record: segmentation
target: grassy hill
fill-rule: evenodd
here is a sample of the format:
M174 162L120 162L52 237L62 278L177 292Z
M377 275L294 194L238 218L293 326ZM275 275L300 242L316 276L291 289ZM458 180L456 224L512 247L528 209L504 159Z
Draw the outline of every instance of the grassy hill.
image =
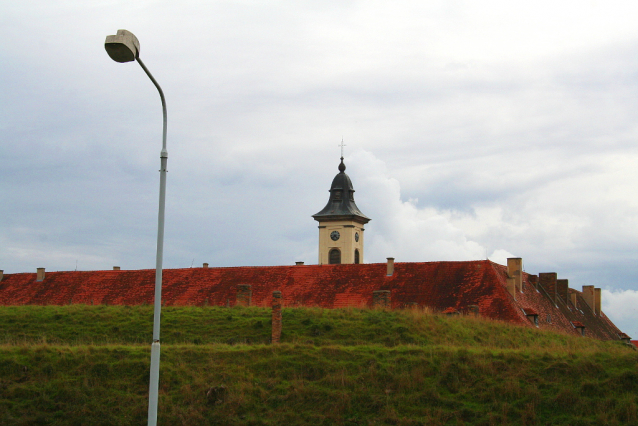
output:
M159 422L163 425L325 425L613 425L638 424L638 353L619 342L602 342L468 317L448 317L412 311L284 309L282 345L270 346L270 310L262 308L168 307L163 309ZM0 425L119 425L146 424L152 306L70 306L0 307Z

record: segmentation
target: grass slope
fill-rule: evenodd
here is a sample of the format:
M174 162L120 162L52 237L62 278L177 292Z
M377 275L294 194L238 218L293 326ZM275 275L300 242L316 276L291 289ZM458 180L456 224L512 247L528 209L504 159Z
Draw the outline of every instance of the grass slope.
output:
M267 345L270 333L270 310L261 308L168 308L163 309L162 330L163 339L160 390L160 425L302 425L489 425L510 424L533 425L605 425L638 424L638 353L616 342L602 342L466 317L451 318L409 311L284 309L282 345ZM145 424L150 346L147 342L152 328L152 307L63 306L0 307L0 425L118 425Z

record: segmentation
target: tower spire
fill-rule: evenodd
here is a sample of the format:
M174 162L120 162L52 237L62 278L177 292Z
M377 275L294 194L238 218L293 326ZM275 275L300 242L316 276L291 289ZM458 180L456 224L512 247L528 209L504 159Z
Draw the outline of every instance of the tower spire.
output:
M344 147L348 145L346 145L344 144L343 137L342 138L341 144L337 145L341 148L341 158L343 161L344 155Z
M364 225L370 221L357 207L354 200L354 190L351 180L345 172L346 167L344 163L343 150L345 144L342 137L341 145L341 161L339 165L339 173L334 177L330 189L330 196L327 204L321 211L312 216L319 224L319 264L357 264L363 262L364 236Z
M341 149L341 155L340 159L341 161L338 167L338 170L341 172L339 173L344 173L346 168L346 167L343 161L344 159L344 148L346 145L344 144L343 137L340 145L338 145Z

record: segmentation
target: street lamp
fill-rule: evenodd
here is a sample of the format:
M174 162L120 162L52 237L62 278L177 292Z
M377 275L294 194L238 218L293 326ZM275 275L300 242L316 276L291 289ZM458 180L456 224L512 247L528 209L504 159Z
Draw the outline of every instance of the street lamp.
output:
M159 91L163 112L163 132L162 149L160 155L161 162L157 244L154 307L153 340L151 350L151 358L149 392L148 421L148 426L155 426L157 422L158 390L160 357L160 325L161 303L164 224L165 202L167 161L168 155L166 147L167 118L165 98L161 88L139 57L140 44L135 35L126 30L118 30L116 35L107 36L105 42L105 48L110 57L117 62L124 62L137 61Z

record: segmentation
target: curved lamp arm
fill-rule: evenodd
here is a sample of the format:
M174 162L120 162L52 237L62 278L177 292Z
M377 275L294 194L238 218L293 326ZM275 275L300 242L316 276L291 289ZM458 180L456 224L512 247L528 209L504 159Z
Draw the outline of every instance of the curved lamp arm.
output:
M158 390L159 380L160 350L160 329L161 307L162 277L163 246L167 161L168 155L166 147L167 117L165 97L161 88L139 57L140 45L134 34L126 30L118 30L116 35L107 36L105 43L105 48L110 57L115 61L120 63L137 61L156 87L160 95L163 112L163 132L162 149L160 154L161 164L157 243L154 306L153 339L151 350L151 358L149 392L148 421L148 426L155 426L157 422Z

